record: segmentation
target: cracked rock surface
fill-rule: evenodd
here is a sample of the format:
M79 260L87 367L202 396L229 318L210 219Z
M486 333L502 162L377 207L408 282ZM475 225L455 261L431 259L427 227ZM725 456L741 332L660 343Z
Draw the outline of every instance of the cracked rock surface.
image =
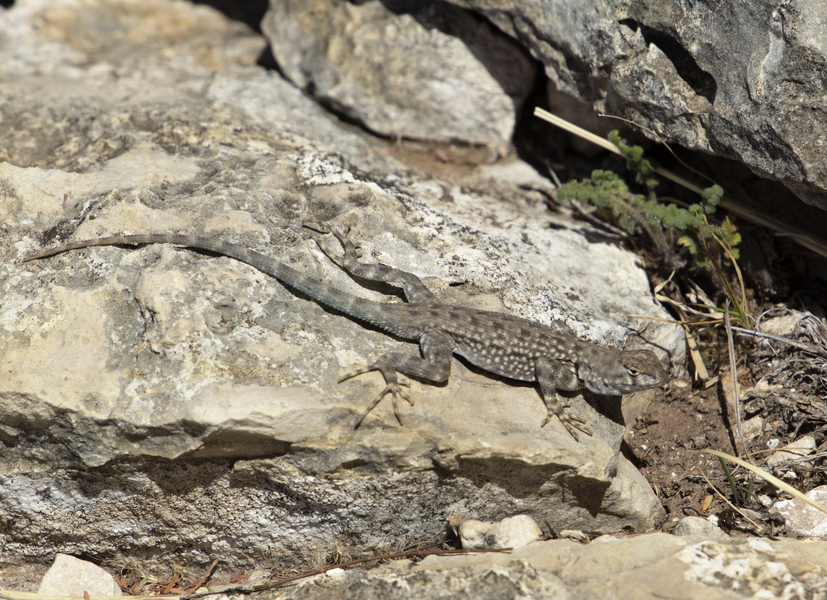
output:
M655 131L660 139L745 163L758 175L779 180L808 203L827 209L827 152L824 141L827 106L824 101L827 83L821 75L827 68L826 3L822 0L796 0L784 3L763 0L747 3L669 3L604 0L576 6L565 0L544 0L528 3L510 0L450 0L451 3L481 13L520 42L540 61L557 88L592 104L599 111L629 119L645 130Z

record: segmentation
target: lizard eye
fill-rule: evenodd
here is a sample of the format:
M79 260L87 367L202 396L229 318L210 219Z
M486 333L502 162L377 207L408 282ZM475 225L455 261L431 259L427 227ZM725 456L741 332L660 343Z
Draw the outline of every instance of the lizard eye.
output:
M627 370L630 375L634 377L635 377L639 374L640 370L634 367L629 367Z

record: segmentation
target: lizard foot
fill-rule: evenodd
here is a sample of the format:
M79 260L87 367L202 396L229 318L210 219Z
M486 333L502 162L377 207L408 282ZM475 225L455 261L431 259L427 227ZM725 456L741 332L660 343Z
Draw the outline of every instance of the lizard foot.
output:
M569 406L559 405L555 407L548 407L548 414L541 426L541 428L548 424L556 415L569 433L575 440L579 442L579 437L576 430L591 436L593 431L586 425L586 421L582 418L571 415L567 413Z
M313 222L306 222L302 225L306 228L321 234L331 234L335 236L344 250L344 254L341 259L335 256L324 246L319 237L314 236L314 240L321 251L335 264L339 267L346 270L344 262L351 261L357 262L361 255L361 244L352 242L347 236L336 229Z
M354 429L358 429L367 416L379 403L386 395L391 394L394 415L399 424L404 426L399 411L397 401L397 396L403 398L413 407L414 401L401 387L411 385L406 381L399 381L395 371L388 373L383 369L376 365L372 365L367 367L361 368L348 373L339 379L339 383L356 376L373 371L378 370L382 373L386 381L386 387L380 392L367 409L363 413L355 424Z

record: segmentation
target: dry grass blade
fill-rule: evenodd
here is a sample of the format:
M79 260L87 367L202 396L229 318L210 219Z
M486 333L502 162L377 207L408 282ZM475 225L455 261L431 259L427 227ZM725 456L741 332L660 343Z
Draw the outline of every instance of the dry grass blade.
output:
M215 559L208 568L206 572L201 579L194 583L182 592L185 594L194 592L205 584L207 580L211 577L213 572L219 561Z
M733 326L732 330L742 334L763 338L786 344L817 355L827 359L827 349L816 345L798 341L776 335Z
M618 155L622 155L619 149L613 144L607 140L598 136L538 107L535 107L534 115L573 134L578 136ZM656 173L696 193L703 194L703 189L678 175L668 170L658 166L655 170Z
M704 381L708 380L710 376L702 357L699 341L690 328L689 323L684 323L684 329L687 343L694 366L696 375L699 380ZM681 311L677 311L683 321L685 321L685 317Z
M247 587L233 587L209 592L188 594L179 596L177 600L191 600L208 596L224 594L249 594L277 588L293 582L311 577L339 568L345 568L362 564L404 558L424 557L430 555L451 555L490 552L510 552L511 548L482 550L472 549L430 549L418 548L418 549L402 552L369 556L326 566L268 582L269 583Z
M759 531L763 529L760 525L751 519L742 511L725 497L711 481L707 475L703 467L700 463L700 455L705 452L718 455L724 454L725 457L734 458L729 455L710 450L700 450L698 453L698 467L699 471L715 494L719 496L730 508L739 513L742 517L748 521Z
M711 236L721 247L731 262L739 282L741 294L741 299L739 303L739 307L742 311L746 311L748 304L745 283L739 266L729 243L725 240L718 237L714 232L710 226L707 217L704 215L703 220L709 231ZM744 312L744 316L750 316ZM721 272L718 276L722 276Z
M561 118L538 107L535 107L534 115L573 134L616 154L621 155L619 149L613 144L607 140L575 125Z
M661 294L656 293L655 298L659 301L671 304L681 320L676 322L684 328L687 344L691 358L695 367L696 378L702 381L709 380L709 374L702 357L700 350L700 345L696 337L690 328L691 325L709 323L705 321L700 323L690 322L687 320L683 309L688 308L684 305L673 300Z
M705 453L713 455L728 461L733 462L752 472L762 479L793 496L812 506L827 515L827 508L811 499L801 492L778 478L768 473L758 466L751 464L736 457L722 452L710 449L698 450L699 455Z
M749 452L743 436L741 418L741 408L739 387L737 379L737 374L734 343L729 314L729 300L727 300L724 311L724 321L728 344L728 351L730 368L731 382L732 404L735 410L736 426L736 431L741 445L741 449L746 455L751 463L755 464L753 458Z

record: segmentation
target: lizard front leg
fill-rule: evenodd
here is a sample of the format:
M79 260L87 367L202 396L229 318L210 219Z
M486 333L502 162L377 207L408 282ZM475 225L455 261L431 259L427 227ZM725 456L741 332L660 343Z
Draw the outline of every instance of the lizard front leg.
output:
M390 394L392 399L394 414L399 424L403 425L397 405L397 396L401 397L412 405L414 404L409 395L400 389L397 373L401 373L436 383L445 382L450 374L451 358L455 344L450 336L438 330L425 332L419 339L420 347L424 358L396 352L386 353L369 366L352 371L341 378L340 382L355 376L372 371L379 371L385 379L386 386L373 401L366 411L359 418L354 428L358 428L367 416L386 395Z
M545 357L541 357L536 360L535 369L536 378L539 384L541 393L548 412L547 416L541 425L542 428L556 415L575 440L580 441L576 429L590 436L592 432L584 419L568 414L569 405L562 402L557 393L558 389L568 391L575 391L583 388L583 384L573 372L560 362Z

